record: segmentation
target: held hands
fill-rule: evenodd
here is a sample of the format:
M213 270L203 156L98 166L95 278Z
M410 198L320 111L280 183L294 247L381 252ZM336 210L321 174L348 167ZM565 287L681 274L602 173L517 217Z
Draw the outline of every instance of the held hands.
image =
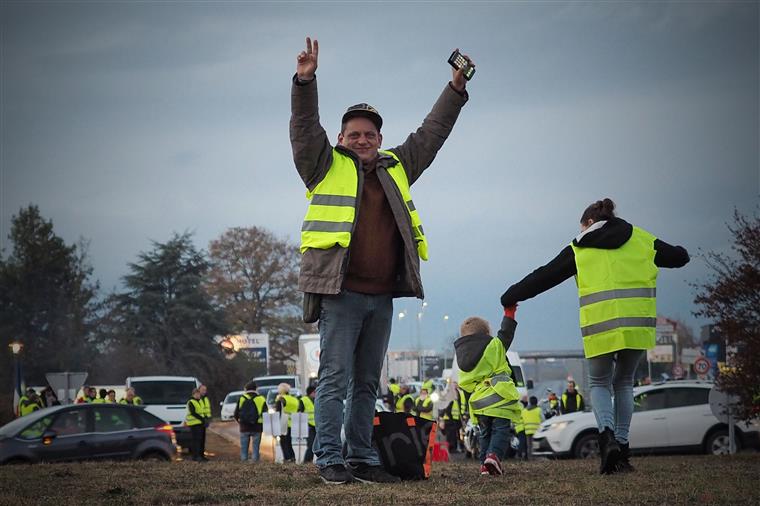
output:
M467 81L462 70L457 70L452 67L452 79L451 83L455 90L461 93L465 90ZM471 66L475 67L475 65L468 55L462 53L462 55L467 61ZM458 47L456 50L458 51Z
M318 42L315 38L312 45L312 40L308 37L306 37L306 50L299 53L297 57L297 76L300 81L309 81L313 79L318 65L318 57L319 47Z
M515 318L517 308L517 304L504 308L504 316L506 316L514 320Z

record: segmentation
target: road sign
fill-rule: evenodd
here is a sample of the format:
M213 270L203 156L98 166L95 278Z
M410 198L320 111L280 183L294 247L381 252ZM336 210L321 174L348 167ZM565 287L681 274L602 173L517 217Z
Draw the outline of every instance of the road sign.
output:
M55 392L59 401L63 404L69 404L74 402L76 397L76 393L84 384L88 375L86 372L64 372L62 373L46 373L46 379Z
M700 375L706 375L709 371L712 365L709 359L705 357L700 357L695 360L693 367L696 374Z

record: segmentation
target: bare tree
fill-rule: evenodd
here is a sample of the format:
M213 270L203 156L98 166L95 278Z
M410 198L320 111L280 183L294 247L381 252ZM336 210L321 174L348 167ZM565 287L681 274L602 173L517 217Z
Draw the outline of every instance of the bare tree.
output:
M760 217L756 214L750 218L735 211L733 224L728 226L733 235L733 256L717 253L708 253L705 258L714 275L709 281L696 285L698 292L695 301L700 307L695 315L713 319L717 330L725 338L728 345L736 348L738 352L727 357L729 367L722 371L717 380L720 387L729 393L737 395L741 402L741 416L746 419L756 416L760 413L760 358Z
M209 249L210 268L206 278L206 289L216 304L224 310L227 324L235 332L270 333L270 351L272 361L280 363L297 356L297 338L299 334L312 331L313 327L300 321L301 296L297 289L299 253L298 248L287 241L279 239L267 230L258 227L240 228L229 228L217 239L210 242Z

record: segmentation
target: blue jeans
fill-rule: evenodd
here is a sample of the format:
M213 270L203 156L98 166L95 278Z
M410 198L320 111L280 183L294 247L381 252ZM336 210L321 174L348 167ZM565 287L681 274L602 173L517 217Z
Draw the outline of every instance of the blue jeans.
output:
M633 381L638 363L645 352L641 350L624 349L616 352L594 357L588 359L592 407L600 433L606 428L613 430L616 440L620 443L627 443L633 410Z
M240 432L240 459L244 462L248 460L249 454L249 442L252 442L252 462L258 462L260 458L260 447L262 432Z
M487 454L492 453L496 454L501 461L504 457L511 438L510 423L509 419L478 415L478 422L480 429L480 462L483 463Z
M344 290L340 294L323 296L319 321L320 343L320 362L315 403L316 436L314 445L317 467L322 468L335 464L356 463L380 465L379 458L371 443L374 415L380 376L390 336L393 313L392 295L369 295ZM348 451L345 461L342 454L341 426L344 426Z

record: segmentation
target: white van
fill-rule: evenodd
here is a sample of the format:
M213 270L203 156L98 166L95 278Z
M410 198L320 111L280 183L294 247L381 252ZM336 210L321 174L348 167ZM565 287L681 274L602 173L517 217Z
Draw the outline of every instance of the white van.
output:
M145 406L145 410L155 415L170 424L178 426L183 424L186 412L186 405L192 394L192 390L200 386L201 382L196 377L168 376L142 376L140 377L127 377L126 382L127 387L133 387Z

